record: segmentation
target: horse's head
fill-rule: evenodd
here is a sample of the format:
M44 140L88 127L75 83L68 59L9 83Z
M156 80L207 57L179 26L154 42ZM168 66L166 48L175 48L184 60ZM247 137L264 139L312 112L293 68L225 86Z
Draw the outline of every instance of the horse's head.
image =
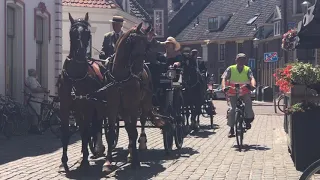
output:
M90 25L88 21L89 19L88 13L86 13L85 18L79 18L75 20L71 15L69 12L69 18L71 25L70 32L69 30L70 42L70 59L76 60L78 62L86 62L87 49L90 42L91 36Z
M149 41L148 40L147 35L151 29L151 28L150 24L149 27L145 29L142 28L143 23L141 23L135 28L133 28L125 33L117 42L116 44L115 61L122 61L122 63L125 67L129 66L130 68L136 61L143 62L144 59L145 60L147 48L148 48Z

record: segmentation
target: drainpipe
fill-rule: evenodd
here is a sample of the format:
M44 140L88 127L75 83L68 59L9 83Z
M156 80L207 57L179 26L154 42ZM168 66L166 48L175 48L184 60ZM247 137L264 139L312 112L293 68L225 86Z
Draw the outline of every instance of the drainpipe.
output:
M283 28L285 34L288 30L288 28L287 23L288 25L287 18L287 7L286 9L287 5L287 0L283 0L282 3L283 1L282 11L283 9L283 23L284 25ZM283 50L284 54L284 62L285 64L288 63L288 52Z

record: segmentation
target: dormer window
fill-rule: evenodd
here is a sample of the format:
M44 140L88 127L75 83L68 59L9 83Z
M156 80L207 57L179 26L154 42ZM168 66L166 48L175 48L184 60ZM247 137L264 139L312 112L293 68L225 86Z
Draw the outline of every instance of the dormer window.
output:
M255 14L252 18L248 20L246 24L249 25L253 25L253 24L259 16L261 14L258 13L256 14Z
M280 35L281 25L279 20L275 22L274 23L274 36L279 36Z
M208 29L214 31L214 30L218 30L219 28L219 18L217 17L210 17L208 20Z
M223 25L227 23L231 16L229 15L226 15L224 16L209 17L208 20L208 30L211 31L216 31L220 29Z

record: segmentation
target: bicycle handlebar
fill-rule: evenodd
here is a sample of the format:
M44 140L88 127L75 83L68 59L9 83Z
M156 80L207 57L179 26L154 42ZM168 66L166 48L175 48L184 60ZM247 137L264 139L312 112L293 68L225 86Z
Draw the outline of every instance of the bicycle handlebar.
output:
M252 91L256 88L253 87L249 84L245 84L241 86L238 85L240 84L235 84L235 87L229 86L225 87L224 91L225 93L231 89L235 89L234 90L238 88L240 89L244 87L245 87L251 91Z

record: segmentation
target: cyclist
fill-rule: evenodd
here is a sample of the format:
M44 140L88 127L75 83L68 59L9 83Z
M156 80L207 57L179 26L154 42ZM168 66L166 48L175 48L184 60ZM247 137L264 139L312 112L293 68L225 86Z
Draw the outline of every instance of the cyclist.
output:
M251 93L249 89L245 87L242 85L249 84L254 88L255 88L256 83L255 79L251 70L248 66L245 65L247 61L246 56L244 53L239 53L236 57L236 64L234 65L229 66L225 71L221 77L222 81L221 85L223 90L227 86L235 87L233 86L236 84L240 84L240 88L242 86L242 88L239 95L242 99L245 104L245 117L246 129L250 129L251 127L251 122L253 121L254 117L254 113L252 107ZM230 109L228 116L228 126L230 126L229 138L234 136L235 115L235 111L237 100L235 96L235 90L231 88L230 88L228 92L228 94L231 106Z

